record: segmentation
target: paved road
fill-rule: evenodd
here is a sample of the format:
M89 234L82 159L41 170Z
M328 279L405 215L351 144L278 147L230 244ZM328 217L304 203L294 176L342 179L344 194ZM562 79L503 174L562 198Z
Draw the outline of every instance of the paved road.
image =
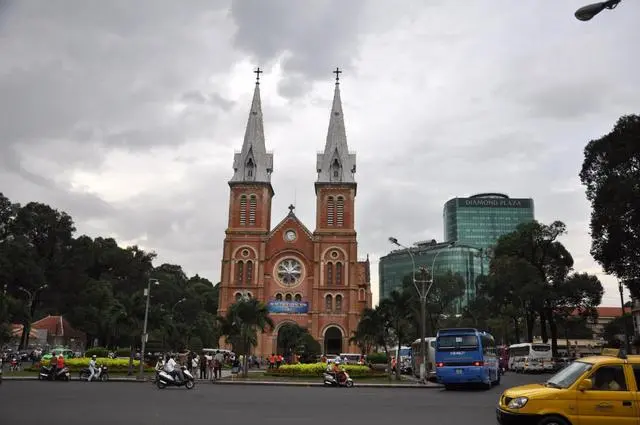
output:
M342 423L352 425L423 423L427 422L440 425L460 425L464 424L483 425L495 424L495 405L500 392L510 386L543 381L546 376L530 376L506 374L502 385L491 390L446 391L438 389L356 388L351 389L337 388L265 386L198 384L192 392L182 388L159 390L149 383L113 383L6 381L0 386L0 416L5 424L17 423L27 425L53 424L76 425L116 425L125 424L148 425L173 425L185 423L245 424L269 425Z

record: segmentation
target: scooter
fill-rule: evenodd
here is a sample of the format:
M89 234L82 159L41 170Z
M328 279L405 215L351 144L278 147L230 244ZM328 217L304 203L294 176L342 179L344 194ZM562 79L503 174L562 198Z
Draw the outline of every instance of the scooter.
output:
M324 386L344 387L351 388L355 384L346 371L343 371L344 375L344 378L340 383L337 379L336 375L332 372L324 372L323 374Z
M51 367L41 366L40 371L38 378L40 380L47 380L54 381L59 380L66 381L70 381L70 369L66 366L61 369L56 369L54 374Z
M108 368L104 365L100 365L102 366L97 366L97 370L92 379L93 380L105 382L109 380ZM81 370L79 375L79 379L84 380L88 380L91 374L90 368L86 368Z
M183 373L184 377L184 381L179 381L170 374L163 370L157 373L156 384L159 389L163 389L168 386L185 387L190 390L194 388L195 382L193 375L187 370L185 366L182 366L181 369Z

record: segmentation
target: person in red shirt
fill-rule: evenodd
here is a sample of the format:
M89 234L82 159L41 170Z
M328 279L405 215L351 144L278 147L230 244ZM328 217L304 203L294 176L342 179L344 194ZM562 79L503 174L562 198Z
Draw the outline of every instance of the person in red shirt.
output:
M57 370L60 370L65 367L65 363L64 356L61 354L60 354L57 359L56 366L57 364Z

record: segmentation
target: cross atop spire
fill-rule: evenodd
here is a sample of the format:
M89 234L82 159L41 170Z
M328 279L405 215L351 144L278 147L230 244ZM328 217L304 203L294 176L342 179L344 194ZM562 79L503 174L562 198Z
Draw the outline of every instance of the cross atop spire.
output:
M292 203L288 208L290 212L289 214L294 214L295 207Z
M258 67L257 69L253 71L256 75L256 84L259 84L260 82L260 74L264 72Z
M262 72L259 68L254 71L257 76L255 88L248 120L246 128L241 152L235 154L233 167L234 169L234 175L230 182L249 182L270 183L270 179L273 168L273 155L266 152L263 122L263 118L259 85L259 77Z
M339 84L339 74L343 72L337 66L336 68L333 72L336 76L336 84Z
M336 68L334 72L336 75L336 82L328 130L324 152L317 155L317 166L318 178L317 183L355 183L354 175L356 170L356 157L354 153L350 153L348 147L347 142L345 125L341 100L339 80L340 69Z

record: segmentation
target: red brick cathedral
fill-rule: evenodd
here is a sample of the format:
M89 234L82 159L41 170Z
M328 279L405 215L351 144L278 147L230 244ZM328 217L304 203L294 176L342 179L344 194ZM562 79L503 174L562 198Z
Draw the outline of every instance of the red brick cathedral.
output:
M289 213L272 229L271 222L273 155L266 152L259 84L259 80L256 84L241 152L234 155L234 174L230 181L229 219L224 242L221 277L219 314L224 315L230 305L242 297L256 297L267 305L276 326L271 332L260 335L255 353L259 356L281 351L277 343L278 330L284 323L296 323L305 328L317 339L326 354L359 351L348 342L356 328L362 311L372 305L369 261L358 261L357 238L355 228L356 156L348 150L338 79L337 78L324 152L317 155L316 208L315 231L311 231L296 217L293 205L289 207Z

